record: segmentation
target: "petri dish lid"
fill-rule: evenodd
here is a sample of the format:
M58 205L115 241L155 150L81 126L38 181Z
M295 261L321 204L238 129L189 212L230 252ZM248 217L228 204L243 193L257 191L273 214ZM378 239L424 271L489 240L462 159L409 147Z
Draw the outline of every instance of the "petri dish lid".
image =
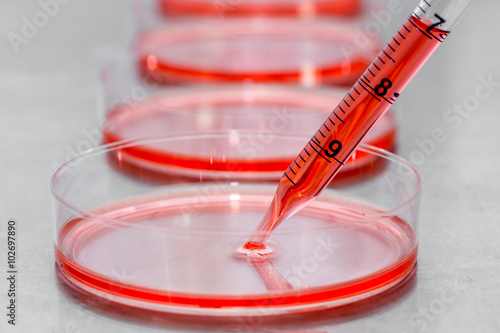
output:
M346 21L309 20L299 20L280 18L230 18L222 20L183 20L164 25L160 28L144 31L139 37L136 46L136 52L142 72L160 82L170 83L263 82L267 83L274 82L301 84L307 86L322 84L350 85L356 81L379 51L379 41L375 38L362 42L358 40L361 33L354 23Z

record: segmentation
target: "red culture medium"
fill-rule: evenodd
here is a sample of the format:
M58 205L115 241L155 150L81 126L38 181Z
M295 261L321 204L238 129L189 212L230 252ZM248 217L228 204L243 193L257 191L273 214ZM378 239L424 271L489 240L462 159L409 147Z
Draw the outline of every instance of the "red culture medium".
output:
M270 1L266 0L256 1L238 1L232 2L224 1L202 0L158 0L158 4L162 13L167 16L181 16L185 15L208 16L251 16L255 15L282 16L299 16L332 15L354 16L360 13L362 8L362 0L315 0L306 2L290 0L286 1Z
M312 133L331 110L330 105L337 103L339 99L332 90L329 94L297 89L262 90L256 89L245 90L238 87L229 87L188 93L181 90L168 96L152 97L138 103L118 106L108 112L103 128L103 140L105 144L139 138L170 136L177 133L183 134L220 132L235 133L235 137L242 133L240 146L231 153L217 154L199 154L200 148L196 146L175 149L151 145L142 145L123 149L120 156L121 163L127 163L131 166L146 161L151 163L152 169L159 172L168 173L182 169L188 170L235 171L259 178L259 173L266 179L271 172L276 180L293 159L301 144L285 147L271 138L276 135L294 135L298 132L305 133ZM397 132L395 119L393 113L387 113L363 142L388 151L395 149ZM355 157L348 162L341 174L345 176L374 162L374 157L360 150ZM252 158L252 148L258 149L262 147L269 150L268 154L259 154L256 158ZM246 132L256 134L256 142L251 142L243 137Z
M222 20L205 20L188 21L183 23L175 22L141 34L136 45L139 69L145 78L166 84L197 83L222 83L239 82L300 84L307 86L327 84L332 85L351 86L368 65L380 48L380 41L376 38L367 38L363 33L356 29L356 25L343 22L297 20L278 18L249 18L233 19L229 18Z

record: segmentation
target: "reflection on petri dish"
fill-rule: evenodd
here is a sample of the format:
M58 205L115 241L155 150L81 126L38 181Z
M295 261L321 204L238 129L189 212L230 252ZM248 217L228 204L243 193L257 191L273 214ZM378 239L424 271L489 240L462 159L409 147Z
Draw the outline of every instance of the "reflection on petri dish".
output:
M280 16L284 15L289 16L309 17L317 15L344 15L349 16L359 14L362 8L362 0L356 0L276 0L272 1L264 0L257 0L229 1L217 3L212 0L158 0L158 6L163 14L170 17L179 15L216 16L220 17L233 16L260 15L265 15Z
M56 260L67 282L88 293L123 304L150 310L207 316L271 315L301 313L340 306L372 297L396 286L411 272L416 262L418 210L421 181L417 172L403 160L387 152L364 145L358 151L385 160L383 169L365 168L360 176L364 181L328 188L309 206L282 224L272 235L268 244L273 250L273 255L262 259L245 259L238 255L238 250L259 223L276 190L276 182L240 177L237 166L234 172L191 168L187 174L178 173L187 166L179 165L168 181L157 183L141 181L122 172L121 158L127 150L159 143L179 147L196 146L223 156L231 144L231 134L211 134L158 139L153 142L118 143L97 148L65 164L54 174L51 184L56 204ZM281 142L305 142L307 138L275 136ZM246 134L247 138L255 138L257 134ZM396 177L398 181L387 181Z
M174 147L157 144L153 146L139 146L122 155L122 160L134 164L133 160L140 158L142 163L150 161L151 171L168 172L172 164L182 160L189 164L198 164L202 169L215 168L227 171L236 162L240 168L248 173L259 172L261 177L266 178L280 177L282 173L305 144L295 141L289 146L271 140L274 135L300 133L306 136L314 134L344 95L344 90L320 88L309 89L288 86L230 85L207 87L181 87L165 89L136 103L111 106L106 115L102 129L105 143L109 143L140 138L153 137L183 133L215 133L226 132L234 134L232 150L227 149L224 156L203 155L193 147L178 146ZM387 150L395 149L396 142L396 127L394 114L389 110L365 138L365 143ZM375 161L367 154L361 154L355 161L351 160L341 172L345 175L354 168L360 168ZM255 140L242 140L237 134L257 131L258 135Z
M355 24L348 21L308 20L299 20L279 18L226 18L222 20L198 19L175 20L158 28L145 31L139 36L136 46L136 53L139 59L139 65L144 74L164 83L202 83L233 82L297 83L307 86L322 84L351 85L362 73L371 62L379 50L379 42L377 38L370 38L359 41L360 33Z

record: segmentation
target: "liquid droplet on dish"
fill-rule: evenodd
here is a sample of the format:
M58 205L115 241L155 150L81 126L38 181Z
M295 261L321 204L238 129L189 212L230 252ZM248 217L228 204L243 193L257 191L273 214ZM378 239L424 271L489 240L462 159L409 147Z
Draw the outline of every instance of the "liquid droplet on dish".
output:
M260 244L252 242L247 242L244 246L240 247L237 251L237 257L241 258L256 259L260 258L265 259L275 258L275 253L271 248L264 244Z

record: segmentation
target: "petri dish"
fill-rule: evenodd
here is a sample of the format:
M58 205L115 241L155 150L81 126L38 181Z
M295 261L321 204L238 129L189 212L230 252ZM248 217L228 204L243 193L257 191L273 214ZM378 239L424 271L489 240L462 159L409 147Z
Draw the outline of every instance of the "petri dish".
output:
M221 17L230 16L265 15L280 16L291 16L308 17L318 15L333 15L350 16L360 14L363 6L362 0L287 0L269 1L265 0L241 1L222 1L218 3L211 0L186 0L182 1L172 0L158 0L158 7L163 14L168 17L182 15L215 16Z
M380 43L377 38L359 39L364 36L355 23L347 20L333 20L317 19L313 20L282 18L259 17L254 18L196 19L173 20L156 28L143 31L138 37L135 48L140 68L145 76L166 84L248 82L263 83L290 83L310 86L322 84L351 86L368 66L379 51Z
M51 189L55 199L55 248L57 267L65 282L83 292L108 301L147 310L209 317L299 314L343 306L377 296L398 286L412 271L416 263L418 242L417 229L421 179L417 171L406 162L393 154L370 146L360 146L359 151L384 160L383 168L365 169L359 175L362 181L328 188L309 206L281 224L269 239L268 246L273 249L272 255L259 259L242 257L237 253L259 222L272 199L278 182L242 176L236 164L232 172L201 168L180 162L168 180L158 183L127 176L122 170L122 155L138 146L160 144L210 151L213 156L223 156L234 147L234 133L166 137L150 141L120 142L96 148L72 159L55 172L51 180ZM275 136L272 140L287 146L296 141L302 143L306 138ZM238 135L242 140L256 138L255 134Z
M210 164L213 168L217 164L223 170L230 166L226 161L230 159L247 172L258 172L263 178L279 178L302 147L295 144L290 147L274 147L268 156L260 155L257 160L248 162L277 134L291 134L300 133L306 136L312 136L344 96L345 90L319 87L309 89L292 86L246 85L214 85L210 86L171 87L158 90L134 103L109 104L102 127L103 143L110 143L119 141L184 133L213 133L224 132L241 133L254 132L259 134L255 141L241 141L236 149L228 153L219 161L208 155L189 155L194 150L186 147L176 148L170 145L164 146L160 144L150 147L143 145L122 156L123 160L131 160L138 157L151 160L151 172L168 173L173 164L181 157L191 163ZM397 133L396 121L393 112L389 111L378 122L362 142L387 150L395 150ZM356 160L352 160L342 169L338 178L349 175L354 169L361 168L375 161L374 157L367 154L361 154ZM111 96L107 99L111 101L117 100Z
M56 274L59 290L63 298L79 308L83 308L108 318L138 325L160 327L168 331L178 331L246 332L323 332L320 327L332 326L382 314L407 301L416 290L417 282L418 265L415 265L408 277L394 288L352 304L336 308L326 309L322 311L306 312L298 314L259 317L233 316L208 317L188 315L184 316L176 313L170 313L147 310L97 298L65 282L65 278L60 270L56 268ZM59 315L65 316L65 312Z

